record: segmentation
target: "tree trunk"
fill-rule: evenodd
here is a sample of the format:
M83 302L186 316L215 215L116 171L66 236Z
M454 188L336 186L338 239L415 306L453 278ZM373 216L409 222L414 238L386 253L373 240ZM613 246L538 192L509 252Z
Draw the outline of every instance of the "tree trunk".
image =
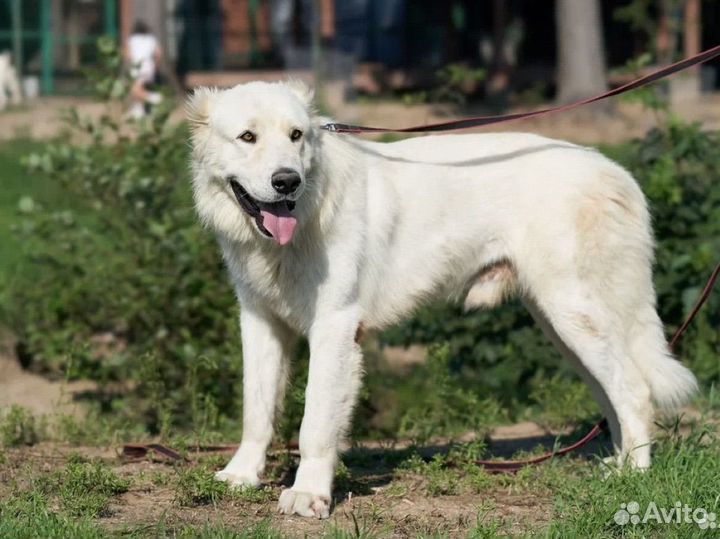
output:
M562 103L573 101L599 93L607 89L600 5L599 0L556 0L556 21L558 41L558 100Z

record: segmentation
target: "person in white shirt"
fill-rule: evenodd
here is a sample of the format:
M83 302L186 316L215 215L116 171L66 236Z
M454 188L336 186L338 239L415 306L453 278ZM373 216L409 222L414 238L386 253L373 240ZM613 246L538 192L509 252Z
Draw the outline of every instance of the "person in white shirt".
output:
M133 80L130 93L134 102L129 115L137 120L145 116L148 105L157 105L162 99L161 93L148 90L148 85L152 84L155 79L157 66L161 59L162 55L158 40L151 32L147 24L139 19L135 24L126 44L125 51L125 56L130 68L130 74Z
M6 108L9 94L11 104L16 105L20 103L22 95L20 89L20 84L17 72L12 63L11 54L8 52L0 52L0 112Z

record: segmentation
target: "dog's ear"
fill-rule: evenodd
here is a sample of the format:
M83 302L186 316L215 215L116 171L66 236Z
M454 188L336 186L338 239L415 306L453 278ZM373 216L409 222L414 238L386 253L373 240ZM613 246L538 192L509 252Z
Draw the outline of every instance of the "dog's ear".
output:
M201 87L194 90L193 94L187 99L185 108L186 116L192 130L195 131L208 124L212 103L218 92L217 88Z
M312 88L302 81L297 79L289 79L286 83L287 87L293 92L308 109L313 109L314 91Z

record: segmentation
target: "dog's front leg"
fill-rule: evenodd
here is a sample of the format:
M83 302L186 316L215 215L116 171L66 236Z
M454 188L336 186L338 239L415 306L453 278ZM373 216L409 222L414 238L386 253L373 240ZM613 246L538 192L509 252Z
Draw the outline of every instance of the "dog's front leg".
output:
M240 318L243 349L243 429L241 445L227 466L215 475L217 479L229 482L232 486L257 485L265 466L266 452L273 433L273 423L277 405L281 403L285 388L286 376L290 354L296 339L284 326L271 315L258 306L242 301Z
M354 340L359 323L358 308L354 306L317 317L309 334L310 352L310 361L304 414L300 434L300 450L301 458L294 485L281 493L278 510L285 513L326 519L329 515L333 477L338 457L339 445L348 428L361 379L361 350Z

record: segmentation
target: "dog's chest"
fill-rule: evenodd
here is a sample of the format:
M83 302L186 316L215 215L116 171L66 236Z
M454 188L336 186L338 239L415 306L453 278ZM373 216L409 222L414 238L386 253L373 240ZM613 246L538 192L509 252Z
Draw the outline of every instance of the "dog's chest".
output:
M267 308L294 329L306 333L315 307L317 291L321 281L323 272L314 257L302 257L288 249L281 254L259 250L240 250L232 249L223 249L233 282L237 288L241 298L247 297Z

